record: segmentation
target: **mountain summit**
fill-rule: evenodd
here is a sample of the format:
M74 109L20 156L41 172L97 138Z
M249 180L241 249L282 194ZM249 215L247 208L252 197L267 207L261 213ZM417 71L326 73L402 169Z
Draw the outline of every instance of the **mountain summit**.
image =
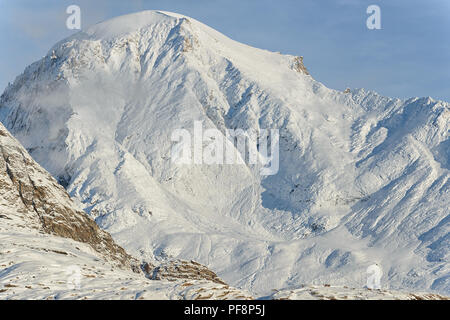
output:
M171 257L199 261L217 272L226 282L259 294L268 294L272 289L296 287L303 283L343 285L362 287L366 284L366 268L376 263L384 270L381 284L384 288L433 290L450 294L449 245L449 103L428 98L392 99L361 89L342 92L330 89L311 77L303 64L303 58L256 49L232 40L192 18L161 11L146 11L116 18L88 28L56 44L45 57L29 66L4 92L0 101L0 120L27 149L33 157L59 181L86 212L122 246L135 256L152 259ZM260 175L260 167L246 162L243 154L241 164L179 164L172 161L173 141L171 137L176 130L184 129L193 135L195 123L202 123L203 130L216 129L224 136L228 129L258 132L264 129L279 130L279 170L274 175Z

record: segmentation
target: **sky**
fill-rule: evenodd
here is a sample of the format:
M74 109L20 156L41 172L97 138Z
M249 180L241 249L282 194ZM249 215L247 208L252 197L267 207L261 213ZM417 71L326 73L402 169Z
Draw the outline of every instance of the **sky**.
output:
M65 9L70 5L78 5L81 10L81 29L116 16L143 10L164 10L183 14L199 20L235 40L256 47L288 54L304 56L304 62L313 77L330 88L341 90L348 88L366 88L387 96L403 98L430 96L435 99L450 101L450 0L230 0L95 0L0 0L0 92L22 72L26 66L46 55L52 45L77 31L67 29L66 20L69 16ZM378 5L381 13L381 29L367 29L366 22L370 15L366 11L369 5Z

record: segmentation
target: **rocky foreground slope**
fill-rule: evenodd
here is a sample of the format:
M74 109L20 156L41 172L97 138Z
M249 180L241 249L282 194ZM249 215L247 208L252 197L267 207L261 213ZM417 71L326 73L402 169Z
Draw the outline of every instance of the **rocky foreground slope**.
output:
M301 58L253 48L234 41L191 18L167 12L146 11L113 19L88 28L56 44L45 57L29 66L4 92L0 100L0 120L27 149L34 158L57 179L84 210L123 247L140 260L179 259L198 261L213 270L228 283L248 290L258 296L271 294L273 288L297 288L302 283L362 288L366 283L368 266L376 263L383 268L382 288L412 291L422 290L450 294L449 208L450 204L449 130L450 103L429 98L398 99L385 97L364 89L340 91L329 89L309 75ZM197 164L176 164L172 160L174 130L184 128L192 135L196 121L202 122L204 129L217 129L225 140L226 129L241 129L252 134L264 129L279 129L279 170L274 175L260 175L261 164L248 164L243 153L239 165ZM199 144L206 148L212 141L207 139Z

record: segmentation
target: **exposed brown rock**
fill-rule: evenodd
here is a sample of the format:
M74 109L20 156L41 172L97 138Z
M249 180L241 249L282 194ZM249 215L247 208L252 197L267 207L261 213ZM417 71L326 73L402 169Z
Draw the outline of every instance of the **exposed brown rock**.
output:
M292 65L293 70L298 71L296 72L302 73L306 75L309 75L309 73L307 69L304 65L303 60L303 56L298 56L294 58L293 67Z
M147 269L146 274L150 279L159 280L163 279L170 280L184 279L193 280L208 280L219 284L226 285L226 283L222 280L213 272L206 267L196 262L192 261L178 260L174 260L162 264L152 269Z

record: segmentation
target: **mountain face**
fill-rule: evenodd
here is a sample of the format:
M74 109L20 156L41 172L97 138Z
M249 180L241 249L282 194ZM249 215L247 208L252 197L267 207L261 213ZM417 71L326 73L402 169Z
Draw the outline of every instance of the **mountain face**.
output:
M64 189L43 169L32 159L18 141L0 124L0 275L0 300L11 299L188 299L254 299L249 293L229 286L225 283L213 272L195 261L163 260L153 264L146 262L138 266L138 260L130 256L76 206L68 196ZM448 299L440 295L423 293L408 293L387 291L355 289L325 286L312 286L288 291L278 291L268 298L275 299L436 299Z
M113 19L91 27L56 44L45 57L29 66L4 92L0 100L0 120L27 149L35 160L51 173L86 212L122 246L143 261L173 258L199 261L218 273L226 282L258 294L269 294L273 288L293 288L305 283L363 287L366 283L368 266L377 263L383 270L382 287L394 289L434 290L446 294L450 293L449 237L449 103L428 98L392 99L361 89L342 92L329 89L311 77L303 64L303 58L265 51L238 43L191 18L167 12L147 11ZM242 158L239 164L178 163L173 161L173 133L183 128L195 138L195 124L201 123L203 130L215 129ZM257 133L265 129L276 129L279 133L279 169L268 175L261 175L261 164L251 164L226 135L228 129ZM204 140L200 144L204 151L211 144Z

